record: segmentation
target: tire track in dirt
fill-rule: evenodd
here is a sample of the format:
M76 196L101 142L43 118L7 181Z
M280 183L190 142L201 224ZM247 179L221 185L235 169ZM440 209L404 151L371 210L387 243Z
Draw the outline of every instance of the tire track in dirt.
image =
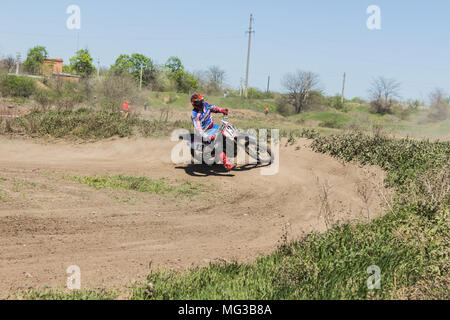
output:
M308 149L308 141L303 139L288 148L281 144L279 173L273 176L262 176L259 168L240 167L228 174L219 167L203 167L173 164L170 159L170 152L174 144L167 139L118 139L86 144L60 142L49 144L28 140L0 138L0 194L5 194L6 200L0 201L0 298L20 288L52 286L61 288L66 284L66 267L75 264L81 267L83 287L128 285L149 273L149 263L154 268L166 267L183 270L188 267L202 265L217 259L251 261L261 254L268 254L274 250L285 232L291 240L313 230L322 231L326 229L320 203L324 184L332 185L328 195L333 214L330 219L347 221L364 219L364 210L369 205L372 218L382 214L382 203L373 189L367 205L356 190L359 183L382 183L384 175L381 169L373 167L364 169L352 164L343 165L336 160ZM209 191L200 195L193 200L133 192L97 190L63 178L72 175L97 175L120 174L196 182L207 184ZM121 201L122 193L127 201Z

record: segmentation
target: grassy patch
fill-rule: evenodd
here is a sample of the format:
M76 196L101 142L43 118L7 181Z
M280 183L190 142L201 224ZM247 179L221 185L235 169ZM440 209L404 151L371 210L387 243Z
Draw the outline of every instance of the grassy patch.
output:
M22 179L14 178L13 183L11 190L14 192L18 193L23 191L27 189L40 190L46 189L48 188L46 185L38 183L32 182Z
M156 121L157 120L150 121L137 118L124 118L119 112L100 111L96 111L89 109L84 108L75 110L51 110L43 112L36 111L26 116L10 120L7 126L1 126L3 133L22 134L39 137L44 136L48 136L56 138L77 138L87 140L95 140L113 137L113 136L128 137L138 134L146 137L166 135L176 128L184 128L192 125L190 123L178 121L174 122Z
M136 299L362 299L369 298L371 293L367 288L366 281L369 276L366 269L372 265L378 265L382 271L382 290L373 292L377 298L392 298L396 283L411 284L420 279L420 270L424 267L423 256L417 246L411 246L398 239L394 230L407 221L396 222L390 217L385 217L367 225L350 226L345 224L323 234L311 234L301 241L290 245L283 246L275 253L267 257L262 257L252 264L229 263L225 264L213 264L206 268L198 268L185 273L171 272L157 272L149 275L147 281L153 284L154 291L148 292L146 283L134 288L132 297Z
M334 121L339 124L343 125L350 121L351 118L346 114L345 113L333 112L329 111L328 113L327 111L321 112L313 112L309 111L311 112L306 112L290 117L296 120L304 121L309 120L323 122L327 122Z
M90 186L97 189L116 189L129 190L147 193L162 194L175 194L180 196L191 197L197 195L199 192L204 191L205 187L203 184L188 182L189 181L179 182L170 182L165 179L152 179L145 177L138 177L119 175L110 175L106 176L98 176L74 177L71 179Z
M47 289L43 291L36 290L30 289L31 290L22 291L16 294L16 296L21 297L25 299L32 300L111 300L116 299L119 295L117 291L111 290L84 290L62 291Z
M276 106L273 99L245 99L238 97L229 97L225 98L222 96L207 96L206 99L208 103L217 105L231 110L236 109L247 109L261 112L261 113L265 111L267 105L269 108L270 112L276 112ZM163 93L159 92L152 92L149 96L148 103L150 106L158 108L169 105L179 109L187 107L190 107L190 95L181 93L175 93L167 92Z
M13 75L2 75L0 78L0 92L2 96L7 97L27 97L31 96L34 92L36 88L35 80L25 77Z

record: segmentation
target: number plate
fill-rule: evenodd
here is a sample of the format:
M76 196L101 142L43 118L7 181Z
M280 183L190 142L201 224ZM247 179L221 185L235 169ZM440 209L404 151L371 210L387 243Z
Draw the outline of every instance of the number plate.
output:
M225 127L222 133L225 137L230 139L234 139L234 138L236 134L236 130L229 122Z

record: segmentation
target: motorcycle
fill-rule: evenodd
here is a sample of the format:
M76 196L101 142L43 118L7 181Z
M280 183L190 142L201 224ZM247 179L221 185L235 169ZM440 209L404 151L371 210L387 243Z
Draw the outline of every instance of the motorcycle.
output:
M187 142L190 148L192 158L196 160L196 163L211 165L215 163L217 143L220 143L227 155L226 148L232 146L234 149L234 156L238 155L238 147L242 147L249 156L255 160L257 165L258 164L268 165L274 162L274 156L269 146L264 142L260 141L259 144L256 136L242 131L238 129L228 121L228 116L224 116L220 126L214 136L215 139L211 142L206 141L200 136L196 134L184 134L179 136L179 139Z

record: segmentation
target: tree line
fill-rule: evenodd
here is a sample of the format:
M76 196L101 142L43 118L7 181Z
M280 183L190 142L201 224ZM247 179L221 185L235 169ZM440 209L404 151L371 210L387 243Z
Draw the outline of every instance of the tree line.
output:
M70 59L69 64L63 66L63 72L80 75L84 79L92 78L97 72L102 76L129 77L141 86L154 91L173 91L187 93L199 90L207 94L218 94L234 91L225 87L226 72L217 66L211 66L204 70L193 72L187 71L180 58L174 56L169 58L164 64L157 64L150 58L140 53L126 54L121 54L109 68L96 69L93 59L88 49L81 49ZM325 105L337 109L343 109L345 100L339 95L325 97L321 87L319 74L309 71L298 70L284 75L281 83L285 93L277 95L277 107L279 112L286 115L297 114L316 107ZM373 78L368 91L371 111L378 114L390 114L399 103L401 84L396 80L383 77ZM28 50L27 57L23 64L24 71L30 74L41 74L44 59L48 58L47 49L43 46L36 46ZM450 114L450 104L448 95L441 89L436 89L430 95L430 106L437 110L431 118L435 119L447 119ZM16 61L13 56L8 56L0 61L0 67L9 72L14 72ZM256 89L249 88L249 98L274 98L273 93L264 93ZM420 101L408 101L409 108L418 108Z
M69 64L63 66L63 72L67 73L80 75L84 80L95 76L97 72L102 75L130 76L140 85L155 91L174 91L188 93L197 90L201 88L209 94L215 94L223 92L226 72L217 66L211 66L205 70L194 73L187 71L180 58L174 56L169 58L164 64L157 64L150 58L140 53L126 54L122 54L116 59L115 63L108 68L103 67L99 70L95 67L93 59L88 49L81 49L70 59ZM45 59L49 57L46 47L42 46L36 46L28 50L27 56L22 66L25 72L32 75L38 75L42 74L42 67ZM7 72L13 72L16 64L16 59L10 55L2 60L1 64Z

